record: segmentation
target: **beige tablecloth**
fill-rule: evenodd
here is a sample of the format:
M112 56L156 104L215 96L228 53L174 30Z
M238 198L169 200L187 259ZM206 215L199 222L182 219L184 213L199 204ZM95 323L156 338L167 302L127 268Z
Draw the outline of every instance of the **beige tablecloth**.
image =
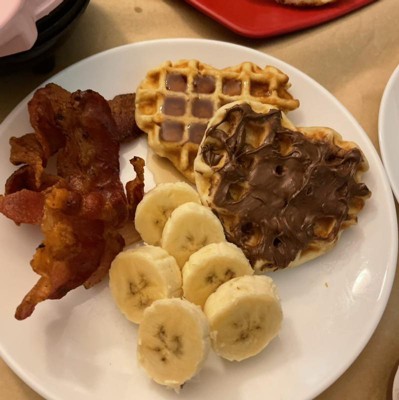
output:
M35 74L28 70L15 72L0 76L0 122L31 91L54 73L90 55L119 45L151 39L180 37L216 39L245 45L277 57L293 65L313 78L335 95L349 110L360 123L378 150L378 135L377 130L379 105L383 91L388 79L399 61L399 0L380 0L355 12L323 25L273 39L247 39L236 35L191 7L182 0L92 0L83 16L69 38L56 50L56 68L46 75ZM399 362L399 274L397 273L390 299L381 321L367 346L350 368L329 388L319 396L317 400L389 400L394 370ZM42 398L27 386L0 360L0 399L25 400L37 400Z

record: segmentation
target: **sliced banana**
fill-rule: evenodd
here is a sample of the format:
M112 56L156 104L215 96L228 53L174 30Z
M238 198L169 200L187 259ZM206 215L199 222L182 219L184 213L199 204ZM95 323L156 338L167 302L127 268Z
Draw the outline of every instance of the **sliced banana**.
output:
M137 207L135 217L135 227L145 242L152 245L159 245L163 229L166 222L173 210L182 204L188 202L193 202L200 203L200 199L198 194L195 189L188 184L183 182L170 182L168 183L160 183L147 193Z
M243 275L252 275L254 272L248 260L240 248L231 243L224 242L212 243L200 249L191 255L189 259L185 264L182 270L183 286L183 296L190 301L203 307L208 297L212 293L222 284L228 280Z
M219 220L210 209L197 203L189 202L178 206L171 214L164 227L161 240L161 246L168 251L168 253L174 256L181 269L185 263L189 259L190 255L208 244L225 241L223 228Z
M208 322L200 307L195 305L184 299L174 299L157 300L145 310L138 332L138 344L137 351L139 363L153 380L158 383L174 389L178 391L182 385L198 373L201 368L210 348L209 327Z
M124 251L118 254L112 263L109 273L109 284L111 292L117 306L127 319L135 323L140 323L145 309L158 299L176 297L181 296L182 290L181 272L174 258L167 253L163 248L148 245Z
M264 349L267 345L279 332L283 315L276 287L271 278L259 275L237 277L222 284L214 293L210 295L204 306L204 311L210 323L212 347L219 356L231 361L240 361L256 355Z

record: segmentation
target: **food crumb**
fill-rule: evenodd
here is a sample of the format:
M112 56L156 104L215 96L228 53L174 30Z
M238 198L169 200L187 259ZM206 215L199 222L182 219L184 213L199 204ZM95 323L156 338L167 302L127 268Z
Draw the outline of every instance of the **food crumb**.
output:
M329 286L327 282L324 283L326 284L324 284L327 289Z

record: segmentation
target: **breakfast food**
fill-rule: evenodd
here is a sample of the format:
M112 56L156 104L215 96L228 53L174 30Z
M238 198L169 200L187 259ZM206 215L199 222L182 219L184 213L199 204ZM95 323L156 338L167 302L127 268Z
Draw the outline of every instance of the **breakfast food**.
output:
M176 260L180 268L182 268L191 255L198 250L208 244L225 241L225 237L222 225L217 217L212 212L209 208L194 202L189 202L181 205L174 210L167 221L162 232L161 246L169 252Z
M108 101L109 105L117 127L117 131L119 132L118 139L121 142L134 139L138 137L143 133L138 127L135 120L135 93L127 93L125 94L120 94Z
M135 115L138 126L148 134L148 143L157 155L168 158L179 171L190 181L194 183L193 162L207 125L210 119L219 108L223 105L239 99L254 100L267 104L271 104L287 111L295 109L299 106L299 102L288 92L288 76L276 68L268 65L263 69L252 63L246 62L233 67L218 69L195 60L182 60L173 63L168 61L148 72L145 78L138 87L136 93L136 108Z
M36 93L28 107L34 132L11 140L11 162L21 166L6 182L6 195L0 197L0 211L16 222L40 225L45 238L33 257L32 268L42 277L15 312L18 319L27 318L41 300L59 298L77 286L92 287L109 272L109 288L117 307L128 320L139 325L137 353L139 363L156 383L178 390L200 371L211 344L217 354L229 361L241 361L259 354L280 331L283 315L276 286L270 278L253 272L293 267L324 253L335 244L343 230L354 223L370 192L360 180L368 162L354 143L346 142L332 129L321 127L297 128L283 114L298 107L299 103L289 92L288 76L273 67L260 68L249 62L219 70L194 60L168 62L149 72L135 94L120 95L109 101L92 91L70 93L56 85L50 85ZM159 156L168 158L198 189L184 182L159 184L144 196L144 160L134 157L131 161L137 177L123 188L119 176L119 144L142 133L141 128L147 133L149 144ZM145 244L123 252L126 239L121 230L134 223ZM57 171L53 175L44 169L51 156L57 156Z
M243 275L253 275L253 270L248 260L240 249L232 243L224 242L208 244L192 254L182 269L183 291L183 296L188 300L203 307L208 297L222 284L228 280Z
M235 278L223 283L208 299L205 304L204 310L209 322L212 347L217 354L230 361L240 361L256 355L264 349L280 330L283 316L277 289L271 278L261 275L250 275Z
M156 245L160 244L163 228L172 211L182 204L188 202L195 202L200 203L200 199L197 191L190 185L184 182L167 182L156 185L153 189L146 193L142 200L137 207L135 217L135 225L136 229L140 234L142 238L147 244Z
M0 212L16 222L40 225L44 238L36 250L31 263L33 270L41 276L38 282L28 293L16 310L15 317L21 320L30 316L38 303L47 299L57 299L81 285L88 288L100 282L107 274L112 260L122 249L125 243L119 229L130 219L134 217L134 210L144 193L143 162L138 157L131 160L138 177L127 185L126 193L119 177L119 144L121 137L108 103L100 94L90 90L71 93L56 85L51 84L37 90L28 105L30 118L34 132L11 140L11 161L20 167L7 179L5 196L0 196ZM54 154L57 158L57 174L49 174L45 168L49 159Z
M155 301L159 299L175 297L181 296L181 289L182 285L181 272L174 258L167 253L166 251L159 247L149 245L123 251L116 256L111 265L109 272L109 286L115 302L122 313L127 319L135 323L140 323L143 317L143 311Z
M156 216L160 214L161 225L154 226L161 236L161 243L171 254L161 247L145 244L139 247L121 252L113 261L109 273L109 284L113 298L121 312L131 321L139 324L137 351L138 361L149 376L157 383L179 391L181 387L199 372L207 356L211 343L217 354L230 361L240 361L258 354L279 332L282 316L282 311L276 287L270 277L254 276L254 271L244 253L235 245L225 241L222 225L210 209L196 202L180 202L194 196L198 201L198 195L191 186L181 182L158 185L143 197L142 202L148 201L142 210L138 207L142 226L150 225L154 218L151 211L154 207ZM162 198L166 198L165 213L159 212L158 208L162 206Z
M281 111L270 106L254 102L238 102L222 107L210 122L194 164L197 188L204 203L211 207L224 226L227 240L234 243L242 249L256 270L273 270L295 266L320 255L333 247L343 230L357 222L357 215L370 195L370 191L365 184L360 182L362 175L368 168L367 160L355 143L344 141L339 134L331 129L322 127L296 128Z
M150 377L160 384L178 391L183 384L195 376L200 370L208 354L210 348L209 325L207 320L200 307L195 305L184 299L165 299L156 301L145 310L142 321L139 327L137 353L139 362Z
M320 6L338 1L339 0L276 0L277 3L288 5L303 7L316 6Z

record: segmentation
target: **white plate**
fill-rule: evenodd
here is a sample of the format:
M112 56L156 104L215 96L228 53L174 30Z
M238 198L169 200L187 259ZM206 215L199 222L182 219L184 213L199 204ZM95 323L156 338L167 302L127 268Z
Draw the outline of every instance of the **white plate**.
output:
M231 44L202 40L179 39L155 41L124 46L91 57L54 76L51 80L70 90L91 88L110 98L118 93L133 92L147 70L168 59L196 58L219 67L237 64L248 59L260 65L273 64L290 75L293 94L301 100L301 107L290 115L293 121L302 125L323 125L335 128L347 139L357 141L370 162L370 170L363 178L373 193L359 217L359 224L345 232L336 248L328 254L299 268L271 274L279 287L285 317L281 333L260 356L240 363L225 362L211 354L199 376L183 388L179 396L150 381L136 363L135 349L137 328L124 319L113 304L106 281L91 290L76 289L61 300L44 302L38 306L31 318L21 322L13 318L15 308L37 279L29 266L29 261L40 239L38 228L27 226L18 227L5 218L0 218L0 251L3 260L0 284L0 354L18 375L44 397L57 400L148 399L250 399L297 400L313 398L335 381L350 365L362 350L378 324L389 297L396 265L397 249L396 216L392 194L380 160L372 144L357 122L337 100L317 83L293 67L260 52ZM0 127L0 181L4 182L14 169L8 162L9 148L7 143L9 135L21 135L29 130L26 106L29 95L9 116ZM132 174L126 160L133 155L146 155L146 146L144 140L123 149L121 161L126 177ZM147 170L147 190L154 181Z
M393 192L397 200L399 201L399 160L398 156L399 146L399 64L392 74L385 88L380 106L379 115L379 140L381 155Z

